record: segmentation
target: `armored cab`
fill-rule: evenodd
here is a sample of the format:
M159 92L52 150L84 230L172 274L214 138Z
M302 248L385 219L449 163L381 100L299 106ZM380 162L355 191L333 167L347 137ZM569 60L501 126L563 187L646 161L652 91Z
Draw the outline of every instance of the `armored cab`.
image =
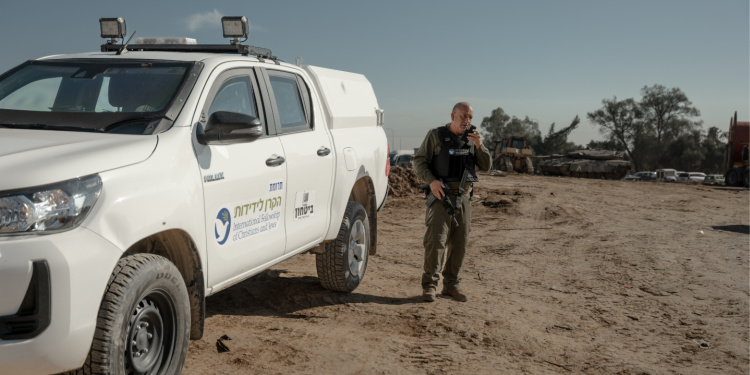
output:
M621 179L628 174L631 168L630 162L625 159L624 153L620 151L598 150L576 150L563 155L542 156L539 165L539 172L545 175L569 176L583 178Z

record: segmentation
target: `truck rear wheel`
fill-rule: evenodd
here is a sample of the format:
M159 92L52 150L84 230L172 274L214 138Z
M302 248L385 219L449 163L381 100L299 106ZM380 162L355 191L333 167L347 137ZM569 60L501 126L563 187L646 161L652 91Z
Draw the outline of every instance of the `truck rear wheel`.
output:
M750 168L748 169L746 169L743 174L743 184L746 188L750 187Z
M347 206L337 238L326 244L325 251L321 254L316 254L316 266L318 276L323 287L330 290L345 292L350 292L357 288L363 279L366 269L369 256L370 232L369 221L364 207L359 202L349 201Z
M98 315L97 324L92 347L83 369L83 373L104 374L180 374L186 357L190 330L190 313L186 286L177 268L168 259L152 254L136 254L121 258L110 278Z
M728 186L740 186L740 175L738 169L734 168L729 170L726 174L725 179L725 184Z

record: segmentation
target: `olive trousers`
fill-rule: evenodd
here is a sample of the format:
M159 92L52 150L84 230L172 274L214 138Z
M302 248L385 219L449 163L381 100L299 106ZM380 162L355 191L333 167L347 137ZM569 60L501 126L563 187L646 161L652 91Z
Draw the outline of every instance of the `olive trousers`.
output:
M464 260L470 229L471 208L469 192L462 196L460 209L456 206L457 195L448 195L455 208L458 227L453 224L450 216L440 201L436 201L426 209L425 222L427 228L424 237L424 272L421 280L423 288L431 287L436 288L440 277L439 273L442 268L443 284L446 288L458 286L460 279L459 273Z

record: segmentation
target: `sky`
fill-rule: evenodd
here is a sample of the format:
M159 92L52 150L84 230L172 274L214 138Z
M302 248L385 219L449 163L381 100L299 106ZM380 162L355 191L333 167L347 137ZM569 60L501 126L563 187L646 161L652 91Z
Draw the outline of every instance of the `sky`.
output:
M585 115L602 107L602 99L641 99L641 88L657 84L682 90L700 112L704 130L714 126L727 131L730 119L737 110L739 121L750 121L750 0L567 0L461 1L423 0L262 1L240 0L202 1L71 1L0 0L0 73L27 60L54 54L98 51L101 43L98 19L104 17L123 17L129 34L137 30L136 36L186 36L206 44L227 44L221 33L220 16L246 16L250 22L250 35L247 44L271 49L282 60L292 63L301 56L302 63L364 74L373 85L380 107L385 110L385 127L391 150L418 147L429 129L449 122L454 103L467 100L474 108L474 125L478 126L496 107L517 118L528 117L538 122L543 136L554 122L557 130L569 125L577 114L582 122L567 139L580 145L602 138L598 127L589 122Z

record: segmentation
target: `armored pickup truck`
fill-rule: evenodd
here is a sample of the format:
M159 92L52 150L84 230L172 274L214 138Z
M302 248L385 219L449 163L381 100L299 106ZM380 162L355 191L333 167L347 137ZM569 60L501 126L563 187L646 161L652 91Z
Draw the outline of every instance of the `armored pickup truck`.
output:
M243 44L249 28L245 17L223 17L224 37L232 39L226 45L200 44L189 38L143 38L126 41L125 21L120 18L100 18L101 36L108 39L98 52L50 56L25 62L0 76L0 352L0 374L99 373L136 374L175 374L181 372L190 339L202 338L205 314L205 298L304 251L314 253L321 286L339 292L351 292L362 282L370 255L376 252L377 216L388 195L389 152L380 109L370 82L362 74L282 62L267 49Z

